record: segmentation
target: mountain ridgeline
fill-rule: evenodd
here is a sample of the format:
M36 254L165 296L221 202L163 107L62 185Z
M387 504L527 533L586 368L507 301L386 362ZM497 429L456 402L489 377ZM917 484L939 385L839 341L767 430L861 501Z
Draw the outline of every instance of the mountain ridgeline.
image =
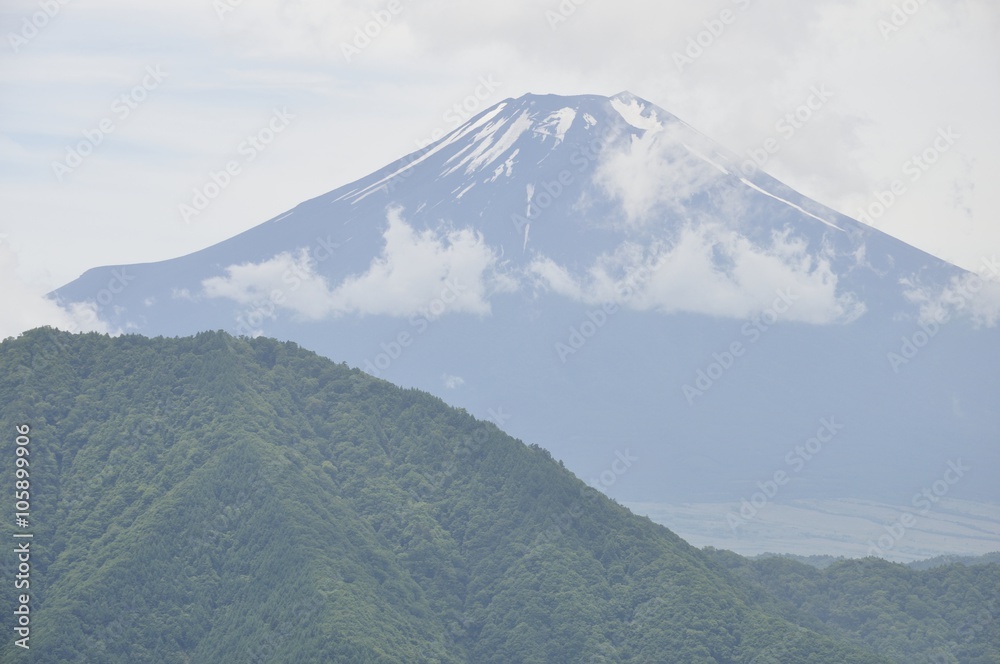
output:
M396 384L420 388L480 416L501 406L511 417L505 430L546 448L586 479L607 471L608 441L618 439L643 460L608 491L621 501L676 504L738 502L756 492L756 482L779 468L789 448L808 438L821 418L835 417L845 427L818 460L781 490L781 500L863 499L894 505L906 504L918 478L936 478L957 457L984 469L1000 466L998 388L995 372L1000 326L977 325L973 293L956 289L969 274L791 190L662 108L626 92L613 97L538 95L502 100L437 141L364 177L317 196L226 240L187 255L152 263L95 267L54 293L67 307L92 312L110 331L128 331L150 336L188 336L207 329L289 340ZM996 483L987 471L963 476L959 494L968 501L996 503ZM922 318L939 305L951 322L945 325ZM1000 275L1000 262L986 253L991 272ZM886 473L905 459L908 472Z
M787 559L748 561L732 554L694 549L668 530L628 511L577 479L546 451L523 443L424 392L398 387L285 342L208 332L185 338L77 335L42 328L0 343L0 421L6 434L0 447L4 495L14 481L18 426L30 428L31 529L30 587L14 589L19 564L10 532L0 560L4 572L0 598L0 662L139 664L258 662L612 663L843 664L1000 661L999 602L1000 564L950 565L923 572L875 560L837 562L823 571ZM18 606L29 594L30 650L17 646Z

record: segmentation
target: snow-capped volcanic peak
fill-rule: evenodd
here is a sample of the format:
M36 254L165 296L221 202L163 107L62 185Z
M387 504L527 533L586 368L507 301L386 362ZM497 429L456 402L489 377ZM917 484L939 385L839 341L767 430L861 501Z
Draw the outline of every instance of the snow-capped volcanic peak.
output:
M469 410L513 412L512 422L585 474L606 469L610 442L625 428L650 472L629 471L628 484L656 499L670 492L738 502L764 473L780 462L791 445L806 439L816 419L833 415L848 428L810 469L818 472L794 490L807 499L828 491L876 499L875 491L853 492L860 485L906 497L912 485L886 487L884 469L905 460L931 479L947 454L975 459L985 468L997 465L997 385L986 357L996 357L997 331L981 334L965 322L966 312L994 312L989 302L950 296L963 284L961 271L801 195L763 173L743 171L741 160L671 113L625 91L613 97L532 95L501 101L428 146L212 247L167 262L93 269L57 293L68 306L89 306L110 329L169 336L213 329L290 339L399 383L446 393ZM996 496L986 473L962 482L963 495ZM939 300L957 306L949 324L924 320ZM122 273L131 285L113 295L106 289ZM442 372L464 379L440 388Z
M611 98L610 102L615 111L628 123L638 129L645 131L649 130L656 131L662 130L663 125L657 116L657 109L646 102L628 92L623 92Z
M421 180L431 177L447 191L455 194L468 192L474 186L511 178L520 172L526 178L544 175L538 169L544 162L548 167L559 165L555 172L567 167L571 159L586 159L589 167L595 164L608 144L627 148L630 139L642 137L649 129L661 134L667 123L682 125L667 112L627 92L612 98L590 95L568 97L529 94L517 99L507 99L471 119L434 143L370 176L340 195L341 199L357 205L379 191L392 191L396 182L413 177L415 169L419 170ZM685 142L699 141L695 132L684 126ZM674 140L673 135L660 137L656 140ZM579 155L581 146L588 152L583 156Z
M472 119L436 144L429 147L431 152L451 153L445 158L440 177L448 177L457 174L468 176L483 174L490 183L502 175L510 177L518 155L541 155L565 141L577 118L577 108L564 105L554 108L547 96L528 95L517 100L507 100L478 117ZM597 122L591 113L589 127Z

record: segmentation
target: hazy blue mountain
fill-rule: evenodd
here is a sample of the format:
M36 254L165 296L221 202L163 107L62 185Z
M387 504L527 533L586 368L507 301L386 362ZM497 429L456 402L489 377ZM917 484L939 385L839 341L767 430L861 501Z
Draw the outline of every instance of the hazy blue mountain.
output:
M54 293L66 303L92 301L112 328L152 335L184 335L208 329L288 339L397 383L427 390L548 449L582 478L622 500L657 502L852 497L923 508L913 501L922 489L971 500L996 502L1000 387L1000 336L973 291L984 289L968 273L814 202L754 168L749 156L730 153L661 108L624 92L616 97L532 95L502 101L438 141L360 180L321 195L226 241L189 255L159 263L95 268Z

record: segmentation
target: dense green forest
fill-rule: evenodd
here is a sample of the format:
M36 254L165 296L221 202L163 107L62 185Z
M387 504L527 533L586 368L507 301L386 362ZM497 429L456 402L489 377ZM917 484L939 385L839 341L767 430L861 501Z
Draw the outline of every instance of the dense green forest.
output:
M210 333L179 339L69 334L45 328L0 343L0 484L14 489L18 425L30 425L30 651L15 645L18 598L13 492L8 490L8 542L0 556L0 662L170 664L271 662L584 663L868 664L895 662L1000 662L1000 564L944 565L924 572L875 560L837 562L822 570L783 558L748 560L727 552L695 549L667 530L611 501L572 475L544 450L523 443L424 392L400 388L287 343Z
M981 555L943 555L921 560L905 563L908 568L918 570L925 570L957 563L965 565L979 565L993 563L1000 563L1000 551ZM842 562L848 559L842 556L818 555L803 556L792 554L765 553L752 557L751 560L779 557L801 562L820 569L824 569L837 562Z
M873 558L837 561L822 570L784 557L748 559L727 551L707 550L708 554L739 577L754 585L759 595L774 598L773 607L781 614L816 629L866 646L873 651L888 655L893 661L920 664L984 664L1000 662L1000 565L969 559L973 564L955 563L935 566L923 572L909 566Z

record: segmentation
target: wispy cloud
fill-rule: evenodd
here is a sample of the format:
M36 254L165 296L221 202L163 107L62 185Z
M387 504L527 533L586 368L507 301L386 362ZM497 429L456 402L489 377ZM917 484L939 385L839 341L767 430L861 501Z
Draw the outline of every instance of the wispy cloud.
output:
M645 124L646 130L641 136L634 136L620 148L605 150L594 175L595 182L614 200L620 204L629 224L641 224L656 218L658 213L680 211L695 196L713 185L723 173L693 152L684 142L693 140L692 132L679 123L673 122L662 125L653 118Z
M0 283L4 284L3 301L4 315L0 321L0 339L17 335L28 329L43 326L50 326L73 332L95 331L109 334L112 330L98 318L98 304L93 301L75 302L62 305L45 297L45 288L36 288L20 278L18 271L18 257L14 251L0 239Z
M614 302L635 310L668 313L686 312L745 319L772 306L777 293L791 293L796 302L783 319L814 324L845 323L855 320L865 312L865 305L851 292L838 292L838 279L827 259L812 255L804 241L794 239L787 233L774 235L769 246L757 246L734 231L716 224L685 228L674 243L658 241L647 247L627 240L612 253L603 254L582 274L576 274L546 257L537 258L530 267L537 286L589 305Z
M383 234L384 246L380 255L374 258L365 272L350 276L334 286L318 272L307 251L281 253L266 261L228 266L223 275L204 280L202 286L206 297L232 299L244 305L269 299L277 306L308 320L318 320L345 314L407 316L419 313L431 320L445 312L487 315L491 313L490 299L497 293L516 291L517 279L504 272L497 253L485 243L482 235L471 230L451 228L416 230L403 218L401 209L393 208L388 211L388 225ZM430 305L437 301L444 302L439 309ZM271 296L276 290L282 294L278 299Z
M456 389L464 385L465 381L462 377L454 375L448 374L444 374L442 378L444 385L447 389Z
M992 261L984 261L985 268L982 274L970 273L952 278L946 286L934 286L924 285L915 280L903 281L905 297L919 307L919 319L921 323L944 322L957 317L966 318L978 327L995 327L1000 321L1000 267L994 258Z

